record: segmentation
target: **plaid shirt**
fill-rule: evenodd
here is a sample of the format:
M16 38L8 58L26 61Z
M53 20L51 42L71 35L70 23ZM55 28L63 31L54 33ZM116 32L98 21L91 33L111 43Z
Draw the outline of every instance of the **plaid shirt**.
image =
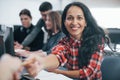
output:
M84 66L83 68L79 69L78 64L78 47L82 46L81 45L81 41L76 40L71 37L70 39L67 37L64 38L60 41L58 45L53 48L52 53L56 55L59 61L61 66L64 66L66 63L66 68L67 66L68 70L79 70L80 78L80 79L91 80L102 80L100 66L101 68L101 64L103 53L102 54L104 46L103 45L99 46L100 50L100 52L96 52L93 54L92 55L92 56L88 65L87 66L87 67Z

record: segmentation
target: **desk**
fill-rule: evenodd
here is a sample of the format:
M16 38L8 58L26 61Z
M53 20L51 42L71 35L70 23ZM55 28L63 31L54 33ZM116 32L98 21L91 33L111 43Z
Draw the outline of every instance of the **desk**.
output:
M61 74L57 74L50 72L48 72L44 70L40 71L36 77L35 78L35 79L46 80L74 80L72 79L67 77Z

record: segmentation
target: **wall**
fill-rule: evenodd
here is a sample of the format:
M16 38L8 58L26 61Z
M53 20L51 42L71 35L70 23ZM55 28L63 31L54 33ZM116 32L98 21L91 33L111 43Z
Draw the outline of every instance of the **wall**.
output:
M0 0L0 24L20 24L19 15L19 13L22 9L26 8L30 10L33 17L33 23L36 24L36 23L39 18L40 17L41 17L38 9L40 4L44 1L42 0L35 0L37 1L33 0ZM53 6L56 6L57 4L57 7L54 7L54 10L60 9L58 8L60 7L58 1L54 0L51 0L53 3L54 1Z
M120 5L117 4L120 4L120 0L107 0L103 2L102 0L98 1L96 0L92 1L84 0L0 0L0 24L10 25L17 24L21 24L19 17L19 12L24 8L26 8L30 10L32 14L33 18L33 24L37 24L36 23L40 17L41 17L39 12L38 9L40 4L44 1L49 1L51 2L53 6L53 10L63 10L66 5L67 4L73 1L81 1L87 5L90 9L91 10L93 15L97 21L100 26L105 27L120 27L120 20L119 22L120 16ZM98 3L98 7L97 5Z

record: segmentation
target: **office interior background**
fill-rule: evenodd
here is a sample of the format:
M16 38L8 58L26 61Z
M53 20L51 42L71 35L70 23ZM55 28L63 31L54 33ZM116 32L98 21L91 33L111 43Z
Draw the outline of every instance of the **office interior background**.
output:
M26 8L30 10L33 17L32 23L35 24L36 24L38 20L41 16L38 9L40 4L45 1L47 1L51 2L53 6L53 10L58 10L62 11L67 4L74 1L80 1L87 5L90 9L93 15L100 26L104 28L120 28L120 0L0 0L0 24L3 25L11 26L15 25L19 25L21 24L19 16L19 12L23 9Z
M104 59L101 70L102 70L104 76L102 77L109 77L109 79L102 79L105 80L111 80L112 74L119 76L119 73L116 72L120 72L120 40L120 0L0 0L0 25L5 26L13 27L15 25L21 25L21 22L19 16L19 12L23 9L25 8L30 10L33 18L32 23L35 25L41 16L39 11L38 9L41 3L45 1L47 1L51 2L53 6L53 10L62 11L63 11L64 7L68 4L74 1L78 1L82 2L88 6L97 22L102 28L112 28L109 30L113 30L111 31L112 35L111 40L113 39L114 44L112 46L115 50L116 52L111 51L109 47L109 51L108 50L107 51L108 47L105 48L106 51L107 49L106 55L111 55L113 56L111 58ZM120 79L112 79L112 80L120 80ZM107 63L105 63L106 61L104 60L108 60ZM114 57L113 57L114 54L116 56ZM116 64L113 64L114 62ZM9 45L8 43L7 45ZM1 46L0 48L1 50ZM117 57L118 55L119 57ZM110 64L111 62L112 64ZM115 69L116 68L118 69Z
M30 10L33 18L32 17L32 22L35 26L40 17L41 19L41 15L38 9L39 9L40 4L45 1L49 1L53 6L53 10L62 11L63 11L64 7L68 4L75 1L79 1L83 3L88 6L97 22L99 26L100 26L104 29L106 29L107 28L109 32L109 36L111 40L111 42L115 44L115 45L112 46L120 52L120 36L119 38L120 34L120 0L0 0L0 24L2 27L4 31L4 26L13 27L16 25L21 25L20 17L19 16L19 12L23 9L25 8ZM46 41L46 37L45 35L45 39Z

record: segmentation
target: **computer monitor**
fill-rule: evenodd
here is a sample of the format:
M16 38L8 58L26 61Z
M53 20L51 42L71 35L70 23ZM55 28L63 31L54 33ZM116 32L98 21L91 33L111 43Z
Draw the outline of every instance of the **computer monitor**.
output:
M1 30L1 24L0 26L0 32Z
M6 32L5 30L4 36L5 48L5 52L13 56L15 55L14 50L14 44L13 31L11 27L6 27Z
M109 28L107 29L109 33L108 34L110 38L112 43L116 44L120 44L120 29L116 28Z
M5 52L5 47L3 37L4 36L0 34L0 58Z

